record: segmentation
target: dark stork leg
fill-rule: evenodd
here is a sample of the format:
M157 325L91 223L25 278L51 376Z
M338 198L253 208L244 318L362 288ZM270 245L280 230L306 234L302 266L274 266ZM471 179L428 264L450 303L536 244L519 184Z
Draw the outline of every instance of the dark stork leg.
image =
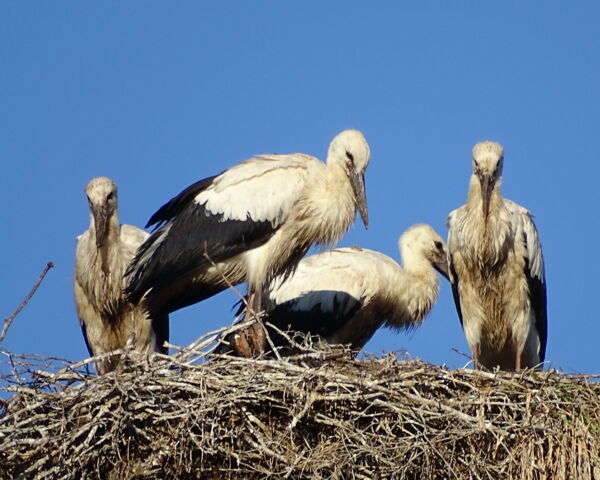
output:
M252 354L246 333L246 329L244 329L239 331L233 335L233 340L232 342L234 351L240 356L248 358L252 357Z
M234 347L239 356L250 357L258 356L265 351L266 343L266 337L263 323L259 316L261 309L261 288L251 291L249 295L248 305L244 315L244 320L254 318L256 323L238 332L234 338Z
M255 317L256 323L251 327L253 331L250 338L253 349L257 355L264 353L266 345L266 337L264 324L258 314L262 311L262 288L258 288L254 293L252 311Z

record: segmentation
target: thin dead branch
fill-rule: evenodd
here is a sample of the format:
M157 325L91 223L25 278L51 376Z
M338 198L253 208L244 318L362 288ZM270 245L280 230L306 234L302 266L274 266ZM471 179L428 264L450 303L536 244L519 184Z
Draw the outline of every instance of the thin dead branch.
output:
M10 316L5 319L4 323L3 328L0 334L0 344L4 340L9 328L13 321L20 312L29 302L38 289L49 270L54 267L54 263L50 261L46 265L43 270L38 279L28 294L25 298L17 308Z

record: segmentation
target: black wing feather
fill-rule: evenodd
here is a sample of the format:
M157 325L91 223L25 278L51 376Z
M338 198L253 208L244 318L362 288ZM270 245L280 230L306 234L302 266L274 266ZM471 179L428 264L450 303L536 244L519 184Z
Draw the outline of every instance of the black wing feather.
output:
M80 320L80 324L85 343L90 356L93 357L94 353L89 342L86 325L85 326L85 322L81 321Z
M223 220L223 215L216 215L206 211L205 207L192 201L186 207L176 207L180 210L175 217L157 229L140 247L135 257L127 269L126 275L131 275L126 291L130 301L137 302L151 288L159 295L161 290L170 286L209 267L212 262L217 263L264 244L278 228L268 221L240 220ZM144 265L140 261L154 250ZM165 236L161 238L166 229L169 229Z
M271 323L283 331L290 330L319 335L326 338L332 335L351 319L362 306L361 301L342 291L310 291L300 297L287 301L275 306L266 316L265 321ZM323 309L319 301L324 293L328 295L335 294L334 307L331 311ZM309 300L308 304L315 305L309 310L301 311L293 308L298 301L315 296L315 300Z
M169 340L169 319L167 314L157 314L151 316L152 327L155 335L157 339L157 343L159 347L159 352L164 354L168 354L168 348L164 346L164 342Z
M155 229L159 228L163 224L174 218L191 204L196 196L207 188L213 183L214 179L223 173L222 171L220 174L203 179L189 186L162 206L151 216L146 225L145 228L156 225Z
M547 322L547 300L545 275L542 268L541 274L533 275L530 268L530 260L527 256L525 259L525 274L528 281L530 301L535 317L535 324L540 340L540 352L539 354L540 362L544 362L545 358L548 331ZM527 241L527 236L524 231L523 238L527 251L529 251Z

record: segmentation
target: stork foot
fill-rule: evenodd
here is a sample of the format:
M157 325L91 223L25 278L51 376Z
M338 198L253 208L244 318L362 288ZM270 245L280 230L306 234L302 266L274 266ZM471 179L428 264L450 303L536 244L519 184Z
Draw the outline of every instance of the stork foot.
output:
M233 347L236 353L241 356L247 358L260 356L266 350L266 337L262 321L258 319L255 323L245 328L234 335L233 342Z
M234 333L232 344L234 350L239 356L248 358L252 357L252 350L249 343L248 338L245 331L241 331L235 334Z
M251 292L249 296L249 301L244 314L245 319L252 319L256 320L253 324L245 328L236 334L233 344L234 349L238 355L246 357L257 357L266 351L266 335L264 325L258 314L261 308L261 289L256 289Z

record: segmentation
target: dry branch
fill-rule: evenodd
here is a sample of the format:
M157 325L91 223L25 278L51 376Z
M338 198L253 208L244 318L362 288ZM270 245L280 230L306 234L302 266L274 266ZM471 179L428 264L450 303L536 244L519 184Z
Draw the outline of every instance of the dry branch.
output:
M10 326L13 321L20 312L29 302L39 287L44 278L50 269L54 267L54 262L47 262L47 264L40 275L38 279L28 294L25 298L17 308L10 316L5 319L4 323L3 328L0 334L0 344L4 339Z
M392 356L355 361L348 350L309 343L297 345L294 357L254 360L221 356L205 362L205 355L218 332L214 332L171 357L156 355L146 358L124 350L120 369L101 377L92 376L86 363L71 365L55 359L53 368L40 368L42 359L12 356L13 374L1 380L6 389L16 392L3 407L0 423L0 478L105 479L247 478L332 479L408 478L413 479L587 479L600 478L600 384L592 377L570 376L554 372L526 372L520 375L498 374L461 369L451 371L417 361L400 361Z

